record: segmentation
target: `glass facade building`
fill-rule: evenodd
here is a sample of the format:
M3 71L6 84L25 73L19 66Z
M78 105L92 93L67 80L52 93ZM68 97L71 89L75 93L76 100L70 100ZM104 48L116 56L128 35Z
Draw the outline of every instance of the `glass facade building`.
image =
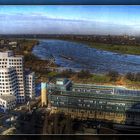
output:
M74 118L87 119L94 119L106 121L110 121L115 123L140 125L140 90L134 90L128 89L124 87L110 86L91 85L89 84L75 84L68 80L65 84L60 85L54 84L48 84L48 99L51 105L51 106L55 107L60 110ZM67 86L67 88L63 88ZM66 90L61 90L64 89Z

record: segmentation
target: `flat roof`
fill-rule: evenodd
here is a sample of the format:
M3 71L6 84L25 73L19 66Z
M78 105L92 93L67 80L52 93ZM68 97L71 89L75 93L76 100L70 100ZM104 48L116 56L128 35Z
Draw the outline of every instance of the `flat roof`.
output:
M16 97L13 95L2 95L1 94L0 99L7 101L16 100Z
M56 81L62 81L67 80L67 78L57 78Z
M140 96L136 96L138 95L134 96L130 95L126 96L118 94L110 94L112 93L107 94L101 93L97 94L99 93L88 92L84 93L86 92L81 92L65 91L56 91L51 94L52 95L60 96L75 97L87 98L90 99L88 98L92 99L90 100L98 98L103 99L115 100L126 101L124 100L129 101L136 101L140 102Z
M24 74L25 72L25 76L29 75L33 75L35 72L29 70L25 70Z
M90 84L85 84L77 83L73 83L73 87L77 87L86 88L84 87L89 88L107 88L111 89L115 88L120 89L126 89L126 88L122 86L118 86L104 85Z

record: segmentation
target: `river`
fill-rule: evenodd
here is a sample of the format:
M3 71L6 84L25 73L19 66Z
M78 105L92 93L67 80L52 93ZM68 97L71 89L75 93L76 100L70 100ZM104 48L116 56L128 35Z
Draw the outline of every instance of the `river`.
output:
M35 46L33 49L32 53L37 56L41 59L45 60L49 59L51 55L53 55L55 59L56 63L62 67L74 68L81 69L87 69L92 72L95 73L105 73L111 70L113 70L118 71L118 72L123 74L129 72L140 72L140 56L136 55L132 55L115 53L107 51L99 50L100 49L91 48L87 45L70 41L59 40L51 39L47 39L43 40L40 40L40 44ZM65 56L70 59L67 59L63 56Z

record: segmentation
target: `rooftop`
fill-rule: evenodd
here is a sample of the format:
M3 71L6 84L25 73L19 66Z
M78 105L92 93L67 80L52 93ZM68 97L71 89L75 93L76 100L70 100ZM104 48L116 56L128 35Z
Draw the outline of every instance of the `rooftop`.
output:
M95 96L111 96L109 97L113 96L116 97L114 96L121 98L133 98L131 97L138 98L136 97L140 98L140 90L133 89L132 91L132 89L128 89L124 87L118 86L108 86L102 85L86 84L72 84L71 88L69 89L71 90L68 90L62 93L58 87L58 91L57 94L67 94L69 95L89 97L90 95L90 97ZM55 84L51 87L50 85L50 88L54 88L57 89L57 84ZM60 86L63 86L64 84L62 85L60 81L59 87Z
M57 78L56 81L56 85L65 85L69 80L66 78Z
M24 57L21 55L14 55L14 52L11 50L0 50L0 58L11 57Z
M25 70L25 75L33 75L35 73L29 70Z
M1 51L0 53L0 57L9 57L14 56L14 55L13 51L7 50L5 51Z
M65 91L55 91L50 94L60 96L74 97L91 98L91 99L93 98L97 99L95 98L106 99L113 100L111 99L116 100L122 100L123 98L123 101L136 101L140 102L140 94L138 95L134 95L130 96L132 95L129 95L125 94L127 95L115 94L109 93L105 93L101 92L103 93L88 92L81 92Z
M79 87L84 88L94 88L99 89L97 88L102 89L114 89L112 88L119 89L127 89L125 87L121 86L117 86L103 85L89 84L85 84L73 83L73 87L77 88L81 88Z
M0 99L7 101L16 100L16 97L13 95L2 95L1 94Z

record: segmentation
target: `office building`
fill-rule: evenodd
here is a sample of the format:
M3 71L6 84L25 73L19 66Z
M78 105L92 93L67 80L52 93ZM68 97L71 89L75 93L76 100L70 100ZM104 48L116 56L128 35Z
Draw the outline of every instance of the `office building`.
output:
M24 84L25 85L24 81L24 77L23 62L23 56L14 55L13 51L7 51L3 52L0 52L0 69L6 68L5 69L13 68L15 69L15 73L14 74L16 78L17 85L16 86L16 90L17 92L15 93L17 100L18 103L22 103L25 102L25 90L24 86L25 88ZM1 87L3 87L2 84Z
M4 52L0 52L0 95L11 95L16 96L16 99L17 103L23 103L28 100L33 99L35 95L35 73L33 72L27 71L25 73L24 69L24 65L23 56L19 55L14 55L13 51L6 51Z
M35 73L34 72L26 71L25 74L25 86L26 100L29 100L34 99L35 95Z
M48 100L52 107L54 107L63 112L67 115L69 115L73 118L75 118L85 120L89 119L92 120L97 120L111 122L113 123L126 124L140 125L140 90L134 90L128 89L124 87L114 86L105 86L101 85L85 84L80 84L72 83L69 79L64 85L64 81L65 80L61 79L63 81L60 82L60 78L58 82L56 79L56 83L48 83L47 89L48 91ZM67 86L66 90L63 90L59 87L65 87L66 84ZM58 83L61 83L61 85L59 84L58 86Z

